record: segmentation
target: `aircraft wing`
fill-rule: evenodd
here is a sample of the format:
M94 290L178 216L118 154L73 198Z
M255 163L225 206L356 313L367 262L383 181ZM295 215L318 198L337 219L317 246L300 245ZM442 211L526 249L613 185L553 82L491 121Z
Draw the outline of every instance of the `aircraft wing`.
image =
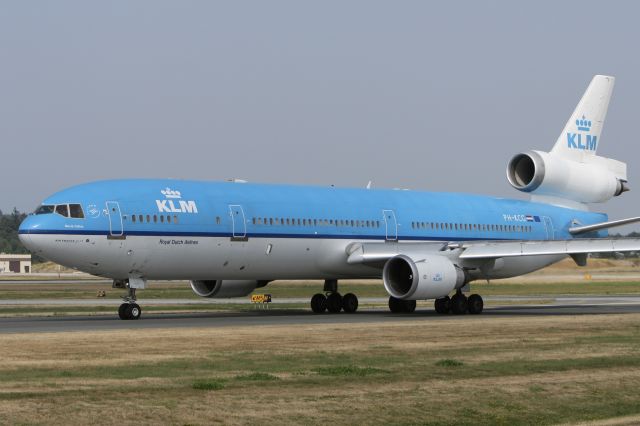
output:
M595 239L549 240L537 241L505 241L449 243L445 242L427 243L354 243L347 247L347 262L351 264L381 262L400 254L420 256L425 254L452 249L460 249L459 259L488 259L506 257L550 255L557 255L564 254L572 256L593 253L640 251L640 238L597 238Z
M566 240L544 241L528 241L514 242L510 241L483 243L473 243L468 245L460 255L461 259L469 259L492 258L522 256L548 255L563 254L571 255L580 254L617 252L640 251L640 239L636 238L622 238L618 239L600 238L598 239L582 239Z

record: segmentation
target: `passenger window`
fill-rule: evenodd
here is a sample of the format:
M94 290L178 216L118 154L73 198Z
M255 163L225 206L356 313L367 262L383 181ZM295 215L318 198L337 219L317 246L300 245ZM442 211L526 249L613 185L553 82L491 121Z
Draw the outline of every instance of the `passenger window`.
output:
M135 223L136 221L136 215L132 215L131 218L132 216L132 222Z
M140 223L143 223L144 219L143 221L143 215L139 215L138 218Z
M65 204L61 205L56 205L55 210L56 213L61 215L65 217L69 217L68 208L69 207Z
M162 214L160 217L160 222L163 223L164 223L164 217Z
M146 222L149 223L151 222L151 218L150 215L146 215Z
M83 211L83 210L80 204L70 204L69 207L70 213L70 217L75 218L83 218L85 217Z
M154 215L153 218L154 223L157 223L157 215Z
M175 215L173 217L174 224L178 224L178 217L179 216Z
M169 215L167 215L167 220L166 218L167 222L167 223L171 223L171 216Z

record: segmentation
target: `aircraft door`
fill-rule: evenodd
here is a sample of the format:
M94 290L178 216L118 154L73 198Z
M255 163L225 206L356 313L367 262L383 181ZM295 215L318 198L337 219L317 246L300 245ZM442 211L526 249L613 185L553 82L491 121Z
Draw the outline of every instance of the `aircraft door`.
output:
M395 213L393 210L383 210L383 214L385 223L386 231L386 241L397 241L397 223Z
M109 232L109 237L123 237L123 222L120 207L118 202L112 201L107 201L106 204L110 227Z
M553 224L551 218L547 216L544 216L543 218L546 232L547 240L553 240L555 235L554 233Z
M241 239L246 238L246 222L245 215L243 209L241 205L229 205L229 210L231 218L232 228L232 237Z

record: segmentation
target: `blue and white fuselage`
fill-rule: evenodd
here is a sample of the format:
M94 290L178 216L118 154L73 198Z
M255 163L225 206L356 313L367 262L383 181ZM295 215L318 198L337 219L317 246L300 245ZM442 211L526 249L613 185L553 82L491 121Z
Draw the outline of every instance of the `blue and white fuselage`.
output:
M521 240L570 239L568 229L577 223L588 224L606 221L606 215L524 201L494 198L476 195L395 190L325 188L304 186L264 185L228 182L221 183L171 180L113 180L79 185L54 194L43 202L46 213L30 215L19 228L22 240L39 254L56 262L84 271L117 279L125 279L133 274L151 279L178 279L195 280L218 279L315 279L381 277L381 270L370 266L348 264L346 248L355 242L385 242L389 244ZM535 261L522 269L503 268L490 278L517 275L539 268ZM65 210L56 206L80 204L83 218L64 217Z

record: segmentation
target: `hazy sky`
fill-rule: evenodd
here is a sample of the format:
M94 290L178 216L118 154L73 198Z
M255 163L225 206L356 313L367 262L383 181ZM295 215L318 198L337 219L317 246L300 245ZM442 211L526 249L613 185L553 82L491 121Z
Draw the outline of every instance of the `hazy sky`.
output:
M506 183L505 166L512 155L527 149L550 149L594 73L616 75L617 82L597 154L628 162L631 192L594 209L608 212L612 218L640 215L640 139L638 133L640 86L639 24L640 7L637 2L543 1L527 2L325 1L112 1L81 1L1 1L0 13L0 209L32 210L46 195L68 186L97 179L127 177L164 177L218 180L236 177L255 182L275 182L346 186L402 187L425 190L474 192L500 196L523 197Z

